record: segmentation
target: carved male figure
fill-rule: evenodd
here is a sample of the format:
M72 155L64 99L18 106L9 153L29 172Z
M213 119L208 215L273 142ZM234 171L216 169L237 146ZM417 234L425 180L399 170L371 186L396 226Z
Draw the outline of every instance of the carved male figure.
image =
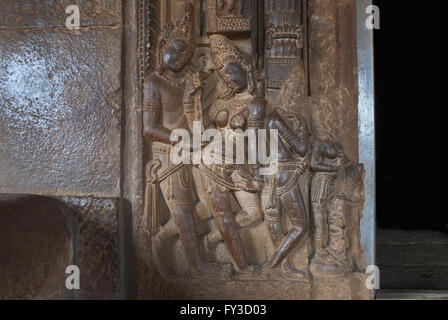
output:
M157 71L149 75L145 81L144 90L144 134L153 140L153 162L155 168L160 167L154 174L153 183L159 183L165 200L178 231L179 237L183 245L194 275L210 276L214 278L226 276L228 267L203 261L200 252L193 215L193 200L190 167L183 165L174 166L170 160L170 149L172 144L170 137L173 130L178 129L190 130L184 110L184 101L188 95L194 95L195 89L185 93L186 79L183 71L194 53L193 7L190 3L185 3L177 19L163 28L158 44L158 62ZM153 239L153 254L160 273L165 276L166 272L160 261L161 239L157 234Z
M304 93L303 68L298 67L285 85L280 95L282 99L278 106L267 118L267 128L271 130L278 130L279 141L278 150L278 170L274 175L266 177L265 189L263 195L265 200L269 193L269 201L264 200L263 203L267 203L265 210L265 221L267 230L275 249L275 253L265 270L269 276L291 279L302 279L306 274L294 268L288 258L290 254L299 244L304 237L308 229L308 220L304 201L298 179L309 169L310 159L310 134L306 119L293 111L305 106L295 105L298 101L296 97ZM282 210L288 214L293 227L286 234L282 219ZM281 266L281 271L277 267Z
M330 141L325 141L315 140L313 143L313 149L311 161L311 169L313 173L311 184L311 205L313 225L314 228L313 233L314 250L319 251L325 246L328 234L327 217L327 205L329 197L334 193L334 187L337 174L340 167L344 162L345 158L340 144Z

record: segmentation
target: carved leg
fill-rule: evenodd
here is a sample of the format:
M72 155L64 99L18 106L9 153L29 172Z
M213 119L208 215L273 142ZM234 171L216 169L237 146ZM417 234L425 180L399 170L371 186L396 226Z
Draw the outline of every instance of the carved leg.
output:
M176 226L179 237L182 243L192 270L193 275L204 275L205 277L220 278L226 279L230 276L231 272L230 266L204 262L201 256L199 242L193 217L193 207L191 187L189 175L185 167L173 174L167 179L161 183L161 187L164 198L169 208L173 220Z
M267 210L265 213L265 222L268 234L273 244L275 249L279 248L281 244L284 237L284 230L281 219L281 208L277 208L277 210Z
M258 194L253 194L243 191L235 191L234 195L242 209L242 210L235 215L235 219L240 229L249 228L254 226L258 224L262 221L263 217L263 211L262 211L260 198Z
M212 215L210 211L207 206L207 201L205 193L203 191L204 188L202 182L201 174L197 168L193 167L191 171L192 173L192 177L194 181L196 193L198 198L199 198L199 202L196 205L196 213L199 220L200 221L202 221L207 220L212 218Z
M326 217L325 206L317 201L312 201L312 211L313 227L314 225L313 232L313 247L315 252L316 252L324 248L326 244Z
M266 216L266 220L268 228L272 234L271 239L276 247L276 251L270 263L266 268L265 272L268 279L279 280L292 280L301 281L309 278L307 273L294 269L289 260L289 256L294 249L298 246L304 237L308 228L308 223L302 196L298 185L291 190L280 197L281 204L285 213L286 211L290 216L293 226L289 232L284 236L280 215L274 218Z
M346 249L345 236L346 223L345 212L345 200L333 197L328 200L328 209L329 214L328 218L329 230L329 236L328 245L323 249L316 253L311 263L310 268L313 274L340 274L344 272L346 259L345 258Z
M214 216L217 227L222 237L236 264L241 271L248 267L242 241L239 234L238 226L234 219L231 206L229 191L221 187L214 181L208 180L204 184L208 202Z
M215 218L218 229L232 256L235 262L240 270L244 270L247 266L247 264L242 242L238 231L238 227L235 222L233 216L232 212L215 212Z
M159 272L163 276L167 276L168 273L161 260L160 254L163 248L163 244L168 240L178 234L177 230L177 226L171 217L168 222L160 228L158 234L152 237L152 252L153 260Z
M348 238L349 242L348 257L349 267L356 271L363 271L366 266L366 259L364 254L362 250L360 238L360 226L361 212L362 208L352 204L348 204L346 209L348 229Z
M329 193L332 193L333 189L331 185L329 185L328 181L322 177L322 173L314 173L311 184L311 214L313 225L313 246L314 252L317 252L325 247L327 243L328 239L328 227L327 220L326 203Z
M308 222L302 195L299 186L297 186L280 197L283 208L289 215L293 224L293 227L283 239L274 256L272 262L273 266L278 266L297 246L303 238L308 228Z
M238 202L243 210L237 212L234 217L239 230L252 227L262 222L263 218L263 213L261 209L261 205L259 196L255 194L251 194L243 191L238 191L240 192L235 192L235 196ZM209 254L212 252L214 247L218 242L223 240L221 233L219 229L215 229L203 237L203 246L206 252Z

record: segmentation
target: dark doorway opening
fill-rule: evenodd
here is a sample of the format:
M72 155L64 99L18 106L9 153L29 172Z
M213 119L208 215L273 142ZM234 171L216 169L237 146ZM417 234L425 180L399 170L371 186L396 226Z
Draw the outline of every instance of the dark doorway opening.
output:
M383 0L374 0L374 4L379 7L381 16L381 28L374 31L377 159L377 263L381 270L381 289L436 290L448 290L448 211L447 178L448 162L445 154L448 123L445 116L447 105L445 76L446 62L444 22L444 0L435 0L428 2L414 1L410 2Z

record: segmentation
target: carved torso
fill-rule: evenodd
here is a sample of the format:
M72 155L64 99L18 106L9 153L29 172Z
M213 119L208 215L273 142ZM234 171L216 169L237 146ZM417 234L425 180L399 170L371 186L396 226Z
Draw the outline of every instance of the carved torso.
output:
M161 117L163 126L168 129L172 130L180 128L189 129L187 122L183 120L185 117L184 115L183 100L185 85L181 82L178 84L167 79L167 78L156 73L152 73L147 79L145 83L145 96L150 97L150 102L158 99L161 103Z

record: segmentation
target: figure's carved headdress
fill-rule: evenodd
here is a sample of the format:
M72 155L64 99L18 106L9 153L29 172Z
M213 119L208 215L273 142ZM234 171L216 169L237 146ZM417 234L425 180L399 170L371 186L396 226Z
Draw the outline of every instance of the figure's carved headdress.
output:
M194 9L193 5L189 2L185 2L181 8L179 13L174 22L169 23L162 28L159 38L158 45L158 68L161 69L162 67L162 56L165 48L170 41L178 39L183 40L192 45L196 44L195 43L194 28Z
M211 51L212 49L212 56L218 73L222 73L224 68L228 62L236 62L240 64L246 71L248 75L248 88L251 93L254 89L254 82L251 65L248 61L246 57L241 51L241 50L232 43L230 39L223 35L215 34L210 36L209 36Z
M226 36L216 34L209 37L210 41L210 46L212 50L213 59L216 65L217 71L221 71L225 66L229 62L239 62L244 68L248 63L245 56Z

